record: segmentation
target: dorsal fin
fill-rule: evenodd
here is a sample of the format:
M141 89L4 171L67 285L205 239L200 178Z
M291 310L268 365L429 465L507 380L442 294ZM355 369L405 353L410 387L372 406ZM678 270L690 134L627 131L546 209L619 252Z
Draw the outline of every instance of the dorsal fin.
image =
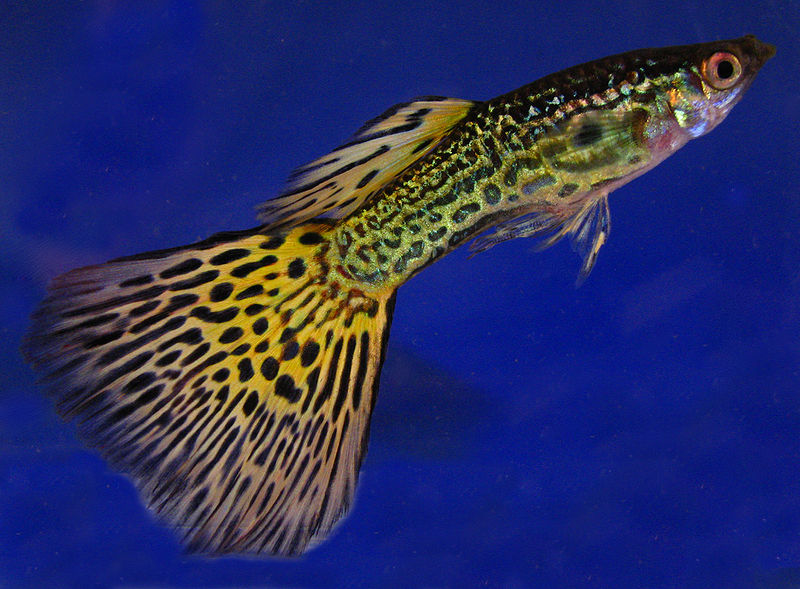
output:
M543 238L538 247L540 250L549 247L565 236L569 236L572 247L582 258L582 264L577 281L578 286L587 278L595 263L599 250L606 241L610 231L610 215L606 193L591 193L586 198L576 202L574 206L553 207L549 209L528 214L498 225L494 232L478 238L469 246L474 255L484 251L504 241L519 237L530 237Z
M410 165L432 150L471 109L476 102L444 97L422 97L409 102L396 105L374 119L369 121L347 142L325 155L295 170L291 175L286 189L281 195L260 205L259 218L271 228L291 225L319 216L342 218L362 206L368 199Z

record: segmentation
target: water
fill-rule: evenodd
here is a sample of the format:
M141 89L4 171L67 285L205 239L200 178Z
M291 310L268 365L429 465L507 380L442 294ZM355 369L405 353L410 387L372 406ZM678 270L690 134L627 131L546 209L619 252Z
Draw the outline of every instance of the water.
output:
M0 352L0 587L175 586L794 587L800 585L800 375L800 259L797 149L800 114L798 6L784 3L620 3L588 13L583 2L513 5L408 3L401 9L375 2L330 9L317 3L189 6L182 3L94 3L3 9L0 39L0 195L3 244L0 333L6 343ZM428 93L484 100L566 66L624 50L740 36L749 32L779 48L725 124L611 197L613 231L590 279L577 291L573 286L580 262L565 243L538 255L524 239L506 243L471 260L460 250L402 287L355 509L328 542L298 561L186 557L170 532L153 522L130 484L77 442L73 426L59 420L17 352L19 339L48 279L63 271L117 256L190 242L220 230L253 226L253 206L277 192L290 170L340 143L363 122L396 102Z

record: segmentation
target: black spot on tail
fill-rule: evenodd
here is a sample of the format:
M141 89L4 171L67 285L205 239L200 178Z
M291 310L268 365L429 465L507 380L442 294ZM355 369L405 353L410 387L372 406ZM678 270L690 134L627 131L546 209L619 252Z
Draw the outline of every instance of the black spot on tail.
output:
M241 248L237 248L228 250L216 255L209 260L212 265L224 265L248 256L250 254L250 250Z
M194 258L184 261L163 271L159 275L159 277L165 279L172 278L195 270L202 266L202 261L198 259Z
M276 380L275 387L275 393L280 396L286 398L291 403L296 403L300 398L302 390L296 387L293 379L290 375L283 374Z

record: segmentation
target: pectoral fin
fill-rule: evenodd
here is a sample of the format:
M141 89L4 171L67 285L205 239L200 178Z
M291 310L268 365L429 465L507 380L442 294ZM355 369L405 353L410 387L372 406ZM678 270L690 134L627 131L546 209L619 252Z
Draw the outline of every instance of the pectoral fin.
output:
M534 212L501 224L496 227L494 232L477 238L470 246L470 250L475 254L485 251L497 244L518 237L532 237L542 239L536 249L541 250L551 246L565 236L569 236L572 247L581 257L583 261L577 281L578 286L586 279L594 266L599 250L608 238L611 225L607 194L599 193L580 200L572 206L553 206L541 211Z

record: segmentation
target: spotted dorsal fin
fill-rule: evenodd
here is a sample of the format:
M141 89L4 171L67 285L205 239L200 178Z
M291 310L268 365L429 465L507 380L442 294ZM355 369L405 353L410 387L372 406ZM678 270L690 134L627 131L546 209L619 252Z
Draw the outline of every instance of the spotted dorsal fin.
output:
M323 156L295 170L290 177L286 190L279 196L260 205L259 217L268 227L293 226L300 222L321 216L342 218L359 208L373 195L409 166L434 148L470 110L476 102L442 97L422 97L413 101L396 105L363 126L349 141Z
M606 241L610 231L610 215L606 193L593 193L569 205L550 207L543 211L537 211L498 225L494 232L478 238L469 246L474 255L486 250L501 242L518 237L528 237L541 238L538 249L544 249L551 246L565 236L569 236L572 247L581 257L583 261L577 281L578 286L588 277L596 261L599 250Z

